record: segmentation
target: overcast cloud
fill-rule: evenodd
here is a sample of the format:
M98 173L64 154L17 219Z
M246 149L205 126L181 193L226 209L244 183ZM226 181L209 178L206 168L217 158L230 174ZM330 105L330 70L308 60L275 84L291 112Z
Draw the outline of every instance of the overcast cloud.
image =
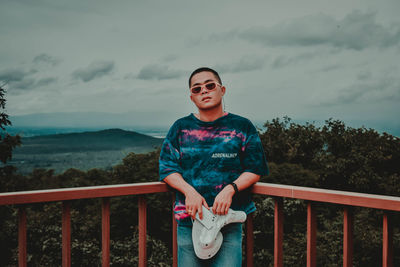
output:
M182 76L182 71L174 70L169 69L169 66L165 65L158 65L154 64L152 65L148 65L143 67L139 72L137 76L138 79L149 80L157 80L174 79L178 78Z
M98 61L91 63L88 67L74 71L72 74L73 78L80 79L85 82L88 82L96 78L98 78L108 74L114 69L114 62L108 61Z
M0 81L7 83L7 112L12 116L36 113L75 112L101 112L142 114L154 114L154 123L158 123L159 114L170 114L161 118L163 123L170 124L176 119L196 110L189 98L187 79L195 68L203 66L214 67L220 74L226 88L225 103L228 111L245 116L254 121L262 122L286 115L296 120L323 120L333 117L357 126L377 127L400 134L400 123L398 119L400 94L400 18L400 0L334 0L273 1L254 0L250 2L236 0L204 1L200 2L172 0L168 1L124 1L112 2L104 0L90 1L52 1L48 0L26 1L3 0L0 9L0 35L2 39L0 49ZM140 124L140 116L136 118L127 124Z
M43 53L39 55L38 55L33 59L33 63L40 64L44 63L45 64L49 64L53 66L57 65L60 61L57 59L49 55Z
M264 65L266 59L253 56L245 56L238 60L238 61L214 66L215 69L220 73L235 73L251 71L262 69Z
M43 78L38 81L36 85L37 86L41 87L42 86L47 86L53 83L56 83L57 82L57 78L53 77L49 77L47 78Z
M35 79L32 78L32 74L36 72L35 70L27 71L20 69L14 68L16 69L6 69L2 71L0 71L0 81L2 81L2 85L4 83L9 86L16 89L28 89L32 88L35 83Z
M323 14L315 14L293 19L270 27L254 27L238 33L239 37L252 42L257 42L265 45L278 46L311 46L327 44L336 47L359 50L369 47L388 47L398 44L400 40L400 29L399 25L390 29L377 23L373 12L364 13L358 11L353 11L342 19L337 20L331 16Z

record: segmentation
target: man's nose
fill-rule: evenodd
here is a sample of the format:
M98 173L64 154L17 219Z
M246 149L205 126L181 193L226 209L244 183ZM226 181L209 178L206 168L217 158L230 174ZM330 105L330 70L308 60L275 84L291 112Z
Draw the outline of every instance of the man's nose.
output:
M204 85L203 87L202 85L201 90L201 94L204 94L209 92Z

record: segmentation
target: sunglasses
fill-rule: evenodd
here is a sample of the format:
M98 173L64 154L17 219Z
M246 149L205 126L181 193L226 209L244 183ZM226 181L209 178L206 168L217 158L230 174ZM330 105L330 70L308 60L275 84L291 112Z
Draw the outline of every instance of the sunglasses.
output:
M198 94L202 91L202 87L204 87L207 89L205 90L211 91L216 89L217 85L221 86L222 85L216 82L209 82L203 85L197 85L190 88L192 94Z

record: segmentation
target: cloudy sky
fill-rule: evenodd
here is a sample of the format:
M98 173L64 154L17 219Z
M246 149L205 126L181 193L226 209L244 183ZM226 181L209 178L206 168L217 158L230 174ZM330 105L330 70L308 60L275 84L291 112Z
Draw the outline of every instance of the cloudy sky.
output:
M158 117L166 117L171 123L178 117L197 111L189 98L187 79L193 69L202 66L209 66L218 70L227 89L225 100L226 110L249 118L254 121L264 121L287 115L296 120L319 121L331 118L339 119L356 126L363 125L394 133L399 131L400 69L400 0L362 0L242 1L236 0L200 1L185 0L105 1L0 0L0 80L7 82L7 112L12 116L40 113L71 112L146 113L153 114L155 123Z

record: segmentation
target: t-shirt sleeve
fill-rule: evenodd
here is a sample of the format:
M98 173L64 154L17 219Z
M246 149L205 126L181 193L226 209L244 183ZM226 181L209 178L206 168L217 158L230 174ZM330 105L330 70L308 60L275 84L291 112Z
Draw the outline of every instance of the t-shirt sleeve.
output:
M159 170L160 180L162 180L172 173L178 173L182 174L182 170L179 163L180 159L180 152L178 138L178 133L179 129L176 122L170 129L163 143L160 154L159 163Z
M260 138L256 129L253 124L249 120L249 124L247 128L247 132L243 150L242 160L243 170L245 172L249 172L254 173L260 175L269 175L269 170L265 154Z

